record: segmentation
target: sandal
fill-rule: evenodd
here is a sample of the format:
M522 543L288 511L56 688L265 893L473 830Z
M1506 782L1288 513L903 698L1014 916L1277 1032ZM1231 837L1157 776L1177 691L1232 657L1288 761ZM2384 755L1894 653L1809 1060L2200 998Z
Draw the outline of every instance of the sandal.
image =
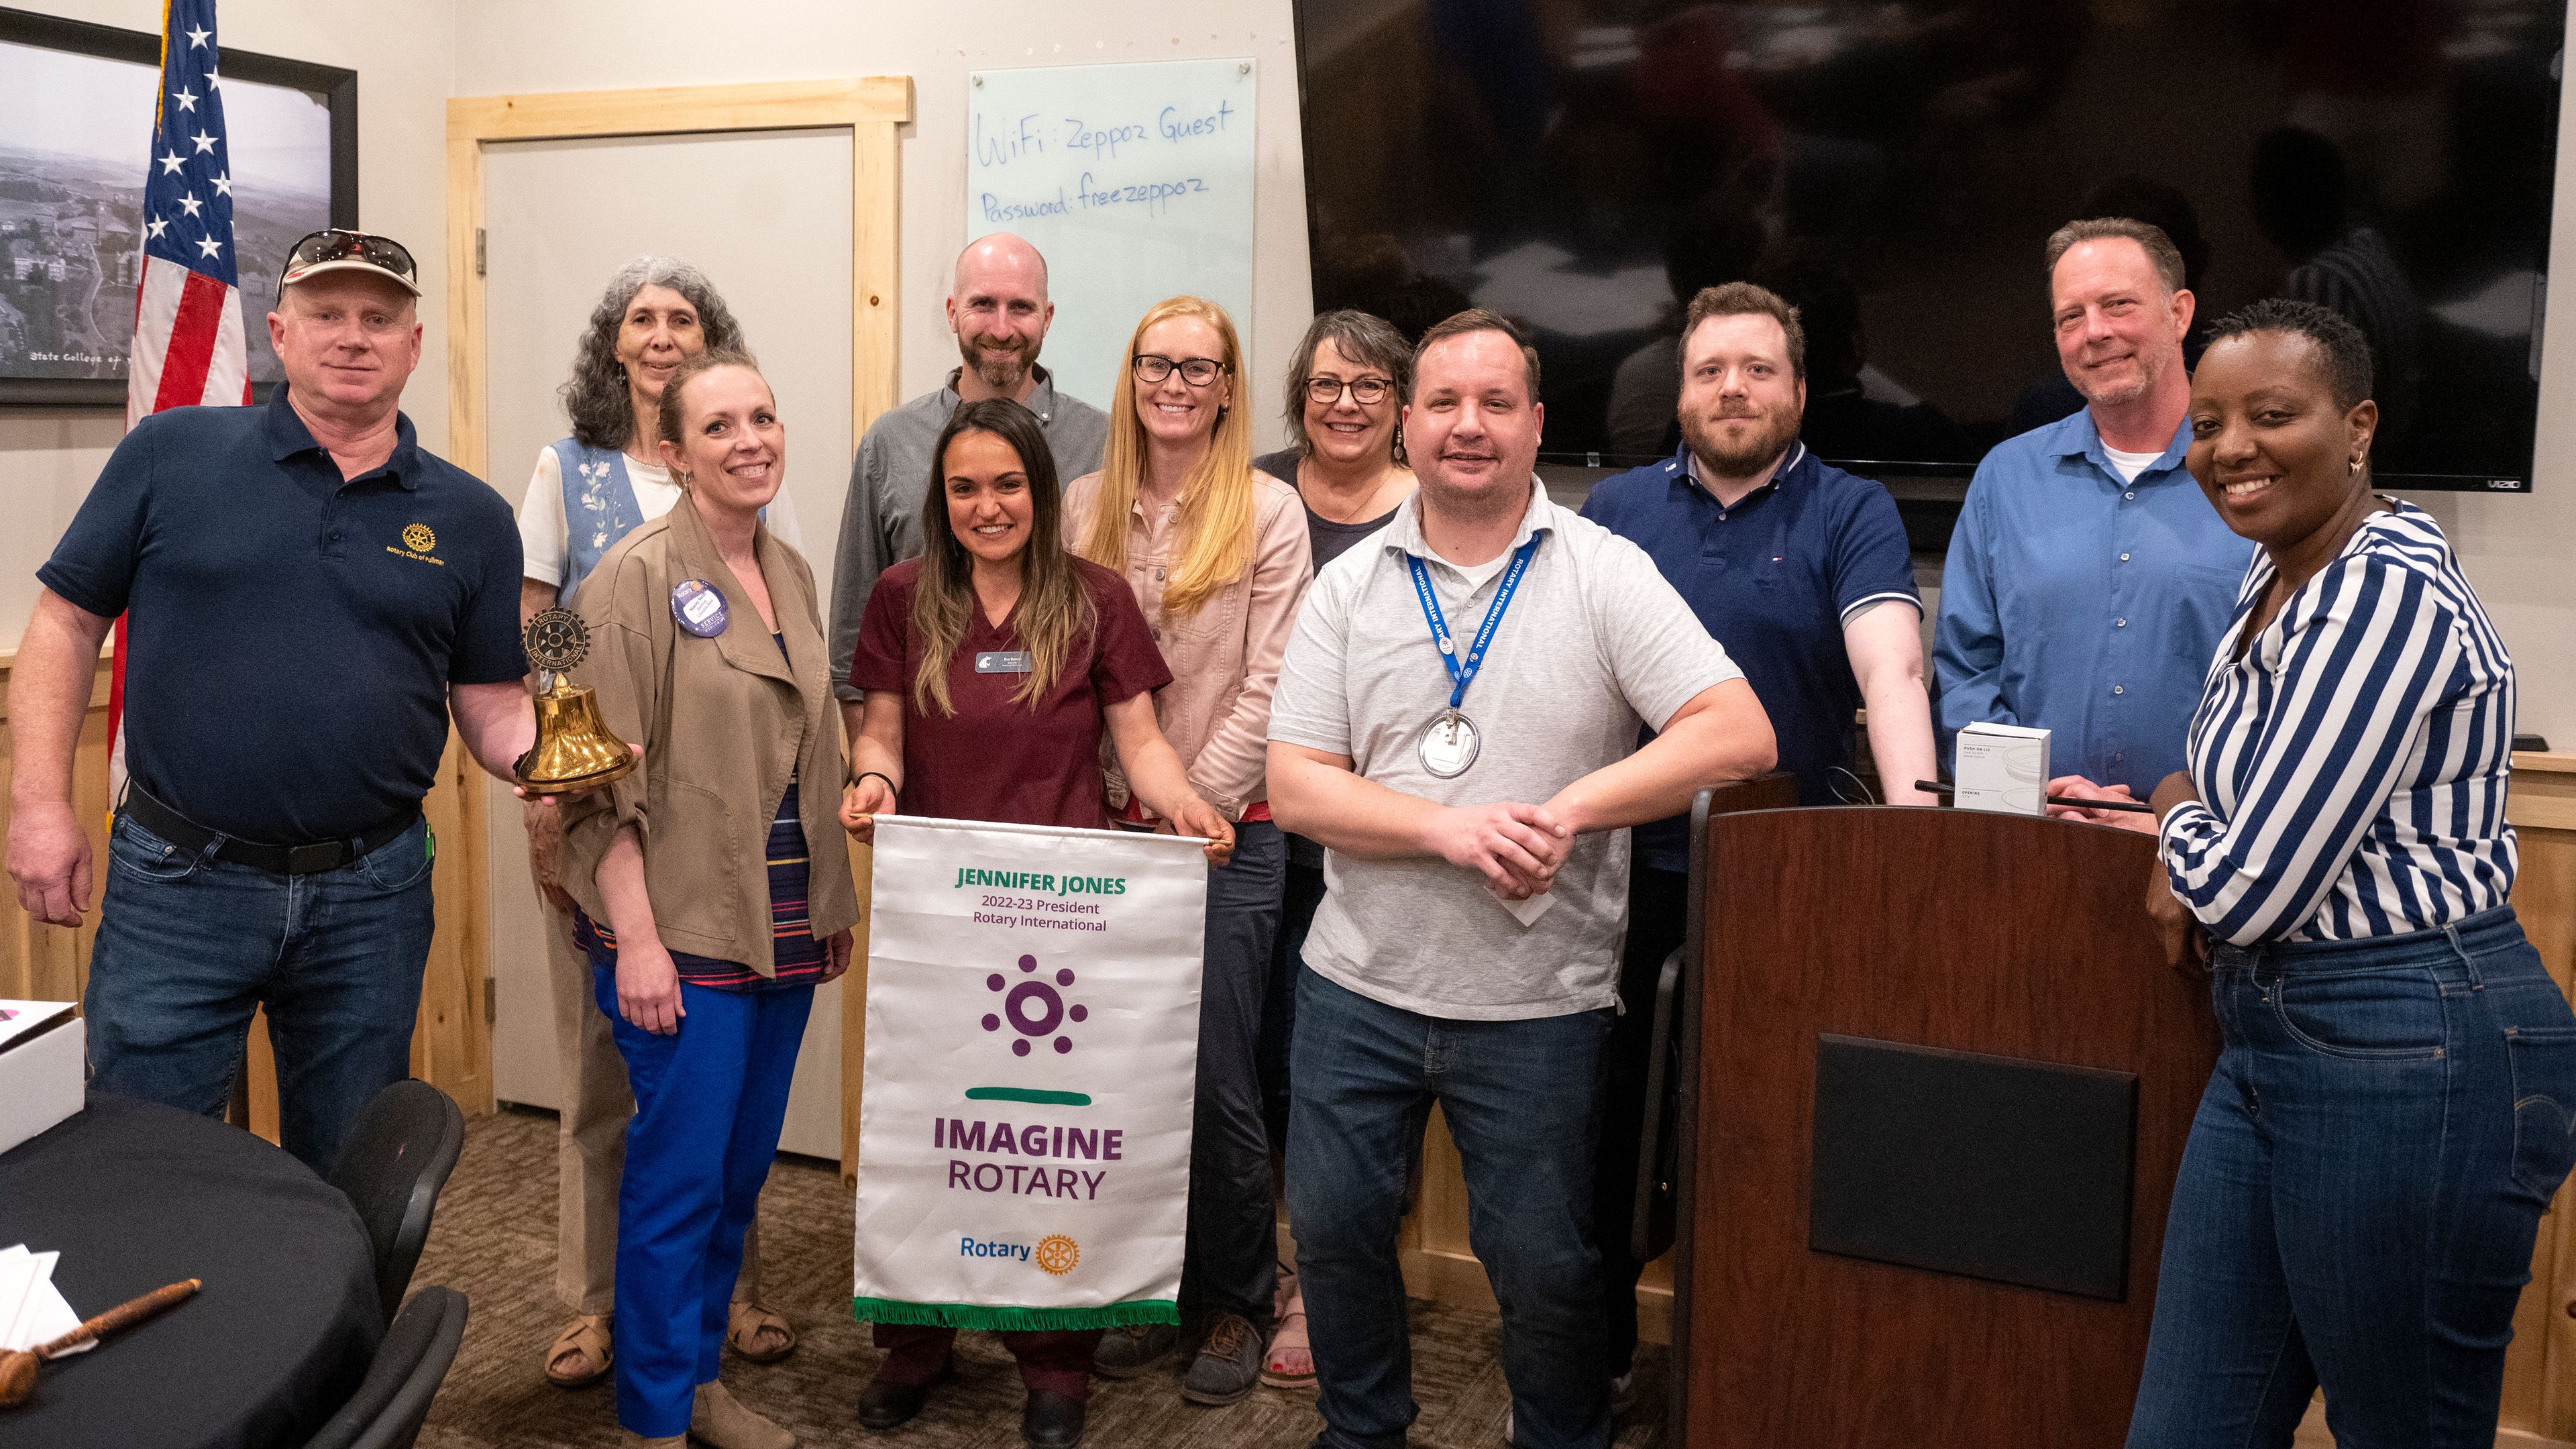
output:
M739 1356L757 1365L777 1362L792 1353L798 1344L798 1335L783 1316L746 1301L736 1301L730 1305L727 1344ZM773 1346L761 1347L765 1335Z
M1259 1378L1264 1385L1286 1389L1313 1388L1317 1378L1300 1286L1293 1271L1282 1271L1276 1302L1276 1322Z
M549 1383L568 1389L580 1389L598 1383L613 1370L613 1352L609 1315L580 1315L561 1331L548 1350L543 1370Z

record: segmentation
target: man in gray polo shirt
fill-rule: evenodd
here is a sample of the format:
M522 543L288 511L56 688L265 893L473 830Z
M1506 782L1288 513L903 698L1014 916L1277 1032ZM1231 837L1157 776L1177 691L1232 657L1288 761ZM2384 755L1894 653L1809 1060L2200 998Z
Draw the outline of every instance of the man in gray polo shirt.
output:
M1435 1100L1463 1157L1476 1243L1504 1312L1503 1357L1521 1449L1608 1445L1612 1419L1596 1257L1588 1232L1598 1056L1614 1010L1631 826L1684 811L1697 789L1770 769L1776 748L1767 718L1738 670L1637 546L1551 503L1533 475L1541 423L1536 355L1499 316L1471 310L1427 331L1403 425L1420 484L1414 506L1317 575L1284 660L1271 715L1268 782L1277 822L1327 846L1327 894L1305 946L1293 1056L1287 1192L1326 1422L1319 1449L1398 1449L1414 1416L1397 1237L1407 1172ZM1638 749L1641 721L1659 733Z
M1009 397L1035 414L1049 443L1060 481L1069 481L1099 468L1109 430L1105 412L1056 389L1050 374L1035 362L1053 317L1045 260L1033 245L1009 233L994 233L971 242L958 258L945 313L963 360L941 388L880 416L866 431L856 455L837 550L831 618L832 658L848 731L856 736L862 692L846 681L864 608L880 574L894 563L920 555L924 546L920 517L937 439L960 402Z

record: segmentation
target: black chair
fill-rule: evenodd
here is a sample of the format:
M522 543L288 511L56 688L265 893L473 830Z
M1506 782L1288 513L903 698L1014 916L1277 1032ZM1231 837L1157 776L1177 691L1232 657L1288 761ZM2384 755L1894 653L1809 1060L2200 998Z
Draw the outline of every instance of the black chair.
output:
M432 1285L412 1297L393 1321L356 1393L306 1444L303 1449L412 1449L432 1401L459 1350L468 1312L467 1297L452 1289Z
M1705 904L1707 888L1706 839L1715 790L1705 788L1696 793L1689 818L1685 939L1661 965L1651 1021L1646 1099L1633 1208L1630 1251L1636 1263L1649 1263L1672 1246L1676 1232L1679 1130L1689 1089L1680 1062L1686 977L1695 976L1703 958L1706 938Z
M372 1241L382 1313L390 1325L400 1307L429 1231L438 1195L460 1156L465 1131L458 1106L440 1089L418 1080L403 1080L386 1087L369 1104L341 1148L327 1179L351 1200Z

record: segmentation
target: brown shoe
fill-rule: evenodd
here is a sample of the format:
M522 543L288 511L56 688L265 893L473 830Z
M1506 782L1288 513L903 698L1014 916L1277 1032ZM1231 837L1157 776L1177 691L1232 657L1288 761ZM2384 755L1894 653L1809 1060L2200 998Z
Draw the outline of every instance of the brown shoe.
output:
M793 1433L742 1405L720 1381L711 1381L696 1387L688 1435L715 1449L794 1449L797 1441Z
M1210 1406L1232 1405L1250 1394L1259 1379L1264 1343L1249 1320L1238 1313L1222 1312L1213 1319L1209 1336L1189 1367L1182 1385L1182 1397L1193 1403Z
M609 1315L584 1314L577 1317L560 1332L547 1351L543 1367L547 1381L561 1388L580 1389L600 1382L613 1368L613 1344Z

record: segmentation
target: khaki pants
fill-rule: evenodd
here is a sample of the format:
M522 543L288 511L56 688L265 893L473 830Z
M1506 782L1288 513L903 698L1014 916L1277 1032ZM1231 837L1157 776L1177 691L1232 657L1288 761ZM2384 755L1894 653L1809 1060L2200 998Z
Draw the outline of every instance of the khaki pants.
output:
M627 1127L636 1110L608 1020L597 1008L588 957L574 942L571 915L546 907L549 978L562 1078L559 1138L559 1210L557 1295L575 1313L605 1315L613 1313L618 1205ZM755 1302L759 1277L759 1230L756 1218L746 1238L733 1301Z

